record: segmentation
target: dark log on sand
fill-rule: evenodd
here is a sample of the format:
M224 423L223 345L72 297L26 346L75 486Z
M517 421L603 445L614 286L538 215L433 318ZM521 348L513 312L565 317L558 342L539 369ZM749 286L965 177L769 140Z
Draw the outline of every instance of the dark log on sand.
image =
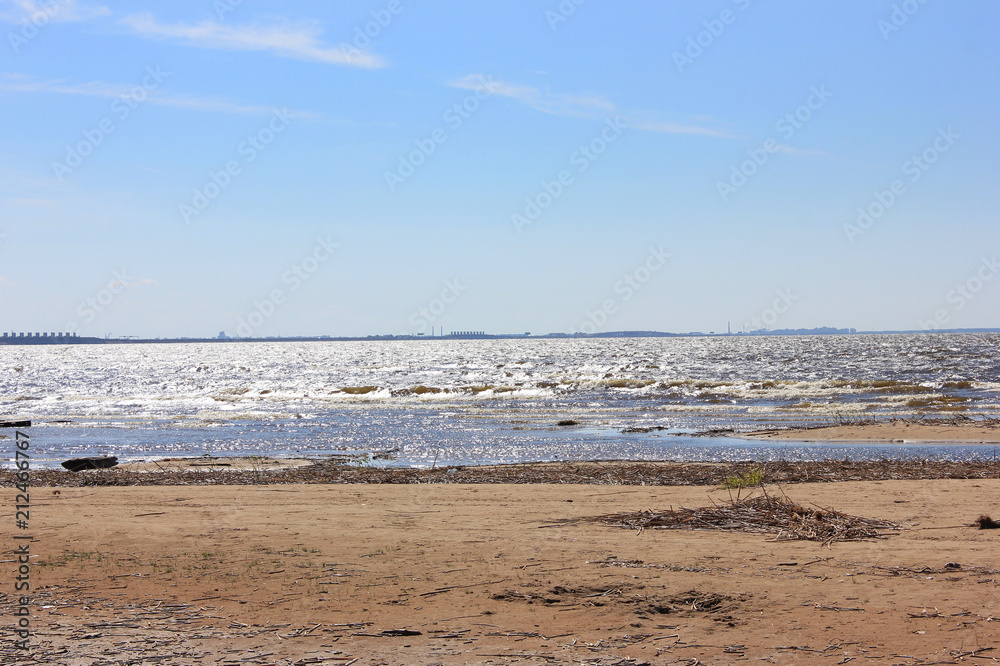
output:
M62 466L68 470L74 472L89 469L105 469L113 467L118 464L118 460L116 456L102 456L100 457L87 457L70 459L62 463Z

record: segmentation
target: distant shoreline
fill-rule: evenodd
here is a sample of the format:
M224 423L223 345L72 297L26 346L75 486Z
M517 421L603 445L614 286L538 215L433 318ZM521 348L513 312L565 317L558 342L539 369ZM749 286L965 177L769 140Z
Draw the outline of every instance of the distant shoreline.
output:
M1000 333L1000 328L980 328L913 330L859 331L853 329L817 328L813 329L782 329L771 331L762 331L731 333L697 332L677 333L653 331L619 331L589 334L583 333L553 333L541 335L515 334L458 333L434 336L421 335L315 336L225 337L201 338L188 337L174 338L113 338L79 337L55 334L28 334L0 337L0 346L104 344L167 344L190 343L263 342L360 342L383 341L419 341L510 340L514 339L535 340L632 338L670 337L675 338L709 337L714 338L748 338L770 336L825 336L870 335L947 334L971 334Z

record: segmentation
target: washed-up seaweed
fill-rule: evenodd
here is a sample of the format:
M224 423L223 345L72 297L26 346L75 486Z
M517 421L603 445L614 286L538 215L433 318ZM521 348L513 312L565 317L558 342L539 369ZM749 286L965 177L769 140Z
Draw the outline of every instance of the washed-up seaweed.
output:
M758 468L767 484L788 484L808 482L955 479L1000 479L1000 464L992 462L971 462L932 460L819 461L762 463L752 462L721 463L661 462L560 462L473 466L451 466L428 469L353 464L335 458L318 460L310 465L283 469L243 470L215 466L189 470L140 471L118 468L74 472L52 469L32 469L32 484L38 486L65 487L171 485L346 484L409 484L432 483L475 484L571 484L645 486L704 486L721 485L731 478ZM5 470L0 473L0 482L11 487L15 482L14 471Z

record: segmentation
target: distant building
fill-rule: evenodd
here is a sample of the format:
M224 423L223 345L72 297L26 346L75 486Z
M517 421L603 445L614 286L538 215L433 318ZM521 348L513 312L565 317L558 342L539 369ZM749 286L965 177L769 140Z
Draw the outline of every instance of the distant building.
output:
M220 331L220 332L218 335L218 339L227 339L228 337L225 332L226 331Z

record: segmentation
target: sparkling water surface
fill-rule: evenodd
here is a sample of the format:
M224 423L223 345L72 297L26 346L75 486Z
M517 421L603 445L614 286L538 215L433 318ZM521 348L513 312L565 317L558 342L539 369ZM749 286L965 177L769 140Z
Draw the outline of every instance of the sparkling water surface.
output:
M690 437L691 432L722 428L742 430L901 416L1000 416L1000 334L928 334L831 336L330 342L282 342L49 346L0 346L0 415L31 419L36 464L53 465L71 456L109 454L130 460L210 453L216 455L322 456L335 453L396 450L394 464L421 466L547 460L622 459L647 460L774 460L923 457L993 459L994 446L835 445L763 442L726 438ZM620 432L635 427L658 429L643 433ZM559 420L574 420L579 425L558 427Z

